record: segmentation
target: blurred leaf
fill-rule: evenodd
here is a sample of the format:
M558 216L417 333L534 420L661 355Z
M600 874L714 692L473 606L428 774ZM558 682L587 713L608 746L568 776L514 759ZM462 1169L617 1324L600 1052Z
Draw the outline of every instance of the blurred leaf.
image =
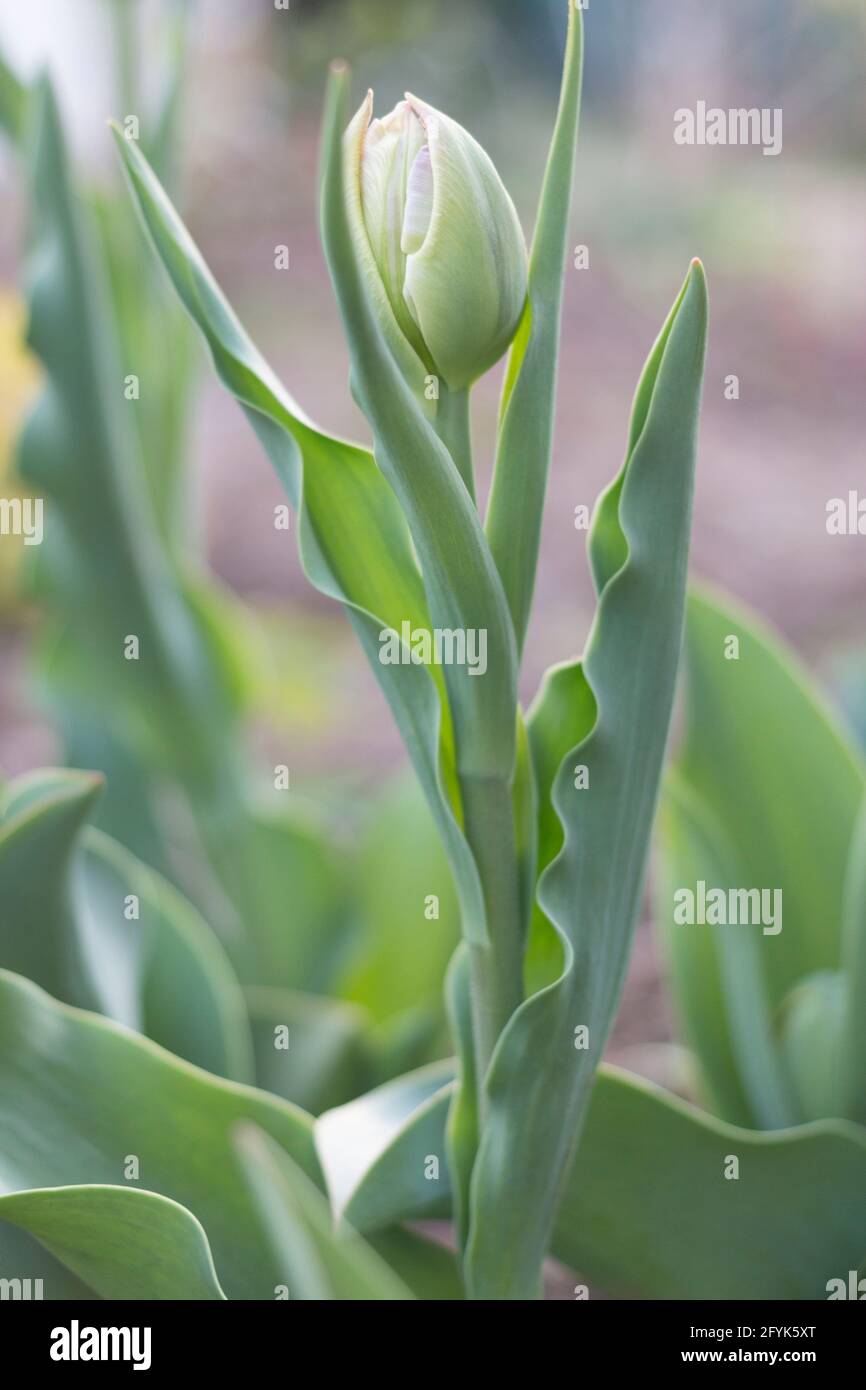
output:
M0 1278L31 1279L31 1292L37 1287L32 1281L40 1280L44 1300L89 1301L98 1297L91 1288L79 1279L35 1238L26 1231L4 1220L0 1220Z
M146 1034L182 1057L219 1074L245 1080L251 1076L251 1048L243 999L220 946L192 908L166 883L101 833L84 829L102 780L90 774L53 770L21 778L6 789L4 818L0 826L0 965L32 979L63 1002L98 1011Z
M695 261L652 352L637 391L626 462L597 508L589 550L600 601L582 667L597 708L596 720L577 745L564 751L552 790L539 782L540 801L550 793L565 834L562 847L539 879L537 902L559 935L565 958L561 976L521 1004L501 1035L485 1085L487 1103L471 1189L472 1216L466 1260L470 1294L480 1298L532 1298L539 1292L541 1265L554 1219L558 1186L573 1153L592 1082L618 1004L641 894L672 705L681 643L697 427L706 338L706 290L702 267ZM548 710L545 686L529 718L530 737L560 713L558 701ZM575 789L574 764L586 765L590 790ZM574 1029L586 1026L590 1045L579 1050Z
M245 984L313 991L329 990L341 969L350 944L347 938L350 916L345 858L327 825L301 809L277 813L249 805L234 820L224 838L221 875L235 902L241 906L246 926L245 940L237 950L237 968Z
M58 113L50 84L43 79L34 90L35 118L31 157L32 223L26 266L31 311L28 341L45 366L47 385L24 431L19 447L20 471L30 486L47 497L45 539L38 553L42 584L50 587L52 611L61 627L68 626L72 651L103 708L123 709L127 740L146 748L170 770L211 796L226 778L226 731L232 717L232 699L159 542L129 419L138 402L124 398L125 373L92 232L72 187ZM139 660L123 659L128 636L138 638Z
M263 1233L272 1248L278 1284L285 1284L290 1298L304 1300L411 1300L412 1294L381 1258L363 1239L343 1227L335 1234L327 1201L294 1162L258 1128L247 1124L237 1131L236 1143L244 1173L256 1205Z
M54 1187L0 1196L0 1220L12 1222L39 1239L53 1256L102 1298L114 1300L223 1300L207 1240L199 1222L183 1206L151 1192L99 1185Z
M341 1104L372 1084L372 1062L368 1037L371 1022L363 1010L342 1000L265 987L247 989L246 995L255 1049L257 1085L297 1104L312 1115Z
M377 1020L384 1021L410 1008L422 1008L439 1020L442 1016L442 980L451 954L460 936L460 910L447 860L431 814L414 778L398 777L377 797L364 816L356 856L355 899L363 924L355 958L340 986L340 994L365 1006Z
M8 1192L65 1185L138 1183L183 1205L201 1222L210 1244L220 1284L229 1298L268 1298L273 1295L264 1275L270 1258L234 1158L230 1131L243 1119L255 1122L284 1148L314 1181L320 1180L310 1119L298 1109L255 1090L217 1078L175 1058L151 1042L107 1020L58 1004L29 982L4 971L0 973L0 1111L5 1117L0 1136L0 1189ZM132 1159L137 1160L138 1178L126 1178Z
M842 1114L866 1125L866 990L866 795L864 797L851 839L844 894L842 957L846 976L845 1012L840 1043L840 1086L842 1097Z
M432 1300L459 1301L465 1297L458 1260L452 1251L436 1241L433 1237L427 1238L424 1232L397 1227L377 1232L368 1238L369 1243L409 1288L417 1299Z
M688 1041L695 1047L715 1106L724 1118L767 1126L787 1124L797 1117L783 1058L777 1053L778 1010L801 981L841 967L844 882L853 826L866 783L862 760L798 661L753 617L724 599L696 590L689 598L686 632L688 691L685 739L668 786L660 827L665 864L656 913L671 958L673 979ZM695 886L701 880L709 887L780 890L783 899L782 931L766 936L759 926L678 926L673 923L673 890ZM738 658L725 659L737 639ZM765 1083L774 1069L777 1078L768 1091Z
M721 823L748 876L743 885L781 889L784 903L783 932L768 940L764 953L771 1004L776 1004L802 976L839 966L843 888L851 833L866 787L866 771L857 751L795 657L752 614L702 590L690 595L686 636L688 690L686 738L677 762L677 773L700 795ZM725 660L725 643L730 636L739 639L739 659Z
M28 94L28 90L8 65L0 53L0 127L8 137L17 141L23 137Z
M658 880L656 919L667 939L673 977L687 1037L696 1049L708 1096L723 1119L756 1128L780 1128L809 1116L800 1110L788 1067L777 1046L775 1015L769 1001L764 966L767 950L760 926L736 925L721 926L704 923L676 924L674 918L675 892L700 881L727 889L749 883L745 868L712 811L672 769L666 781L664 802L659 818L660 838L666 849Z
M842 1038L847 1002L847 982L843 973L826 971L804 979L796 986L782 1006L779 1045L797 1095L800 1114L807 1120L837 1118L844 1115L844 1071Z

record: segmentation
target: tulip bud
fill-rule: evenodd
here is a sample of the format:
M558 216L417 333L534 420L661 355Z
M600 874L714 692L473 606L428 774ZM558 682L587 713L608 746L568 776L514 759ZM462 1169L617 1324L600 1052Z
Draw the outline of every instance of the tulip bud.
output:
M514 206L488 155L459 124L408 94L384 119L372 119L372 93L350 129L360 143L349 165L349 177L360 178L359 199L363 227L355 229L367 238L372 258L399 328L425 366L455 392L466 388L502 356L515 334L525 301L527 281L527 250Z

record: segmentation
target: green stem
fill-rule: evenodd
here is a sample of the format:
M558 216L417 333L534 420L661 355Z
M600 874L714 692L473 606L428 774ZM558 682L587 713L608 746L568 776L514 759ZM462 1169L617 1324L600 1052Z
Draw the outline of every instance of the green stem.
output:
M483 1083L494 1048L501 1032L523 998L523 961L525 934L522 918L512 799L509 785L502 780L465 778L461 783L466 836L476 859L485 901L489 940L489 947L472 947L470 951L475 1039L480 1109L484 1109Z
M435 423L436 431L451 455L473 502L475 502L474 472L472 458L468 390L452 392L442 384Z

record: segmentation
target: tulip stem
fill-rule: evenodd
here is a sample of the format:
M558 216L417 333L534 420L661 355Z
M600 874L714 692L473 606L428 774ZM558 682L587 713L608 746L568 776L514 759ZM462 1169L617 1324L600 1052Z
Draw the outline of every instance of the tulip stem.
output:
M466 836L476 859L485 902L489 944L485 947L473 947L471 954L472 993L480 1109L484 1108L483 1083L496 1042L512 1014L522 1001L524 939L512 800L510 786L499 778L469 778L461 781Z
M440 438L448 450L474 503L475 497L474 474L472 456L468 390L451 391L441 384L435 427Z

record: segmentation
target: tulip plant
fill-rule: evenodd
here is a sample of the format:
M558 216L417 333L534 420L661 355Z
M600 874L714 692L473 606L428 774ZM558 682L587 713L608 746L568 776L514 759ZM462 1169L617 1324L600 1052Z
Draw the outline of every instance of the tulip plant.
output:
M455 119L413 95L376 120L370 94L350 117L346 67L331 69L322 146L320 228L351 354L351 389L370 426L371 448L338 438L311 422L249 340L136 141L115 130L130 190L159 261L279 475L295 512L298 549L309 581L343 607L394 715L433 821L394 815L384 835L412 867L400 910L378 897L378 961L412 979L422 952L451 955L443 984L452 1041L419 1068L404 1040L359 1032L359 988L340 997L333 957L338 847L256 820L239 776L238 711L214 612L168 545L157 545L129 498L135 466L107 392L95 281L66 175L56 110L43 90L37 145L31 339L49 374L48 394L24 436L22 461L63 519L71 575L86 578L92 643L112 688L125 743L183 790L216 877L240 919L240 937L214 929L220 893L196 893L198 910L132 847L91 826L101 779L71 769L33 774L3 788L0 839L0 1264L59 1298L537 1298L548 1254L610 1293L656 1297L813 1297L862 1260L866 1138L835 1103L801 1105L784 1134L760 1133L764 1079L751 1069L741 1087L699 990L684 1009L716 1116L600 1062L624 979L659 795L684 623L690 518L707 315L703 268L693 261L638 382L622 467L598 501L587 546L598 606L583 656L552 667L526 712L517 700L518 676L532 604L551 442L582 67L581 7L571 0L560 101L529 252L507 189L487 155ZM491 492L481 514L471 445L470 389L507 352ZM90 503L98 496L117 523L110 587L93 585ZM859 790L849 766L841 795L836 860ZM117 635L139 634L143 660L117 674ZM450 892L456 908L425 919L423 947L409 915ZM73 318L83 347L73 358L50 329ZM448 859L445 885L424 842L430 823ZM811 951L783 982L840 962ZM449 1250L416 1223L430 1217L449 1221ZM375 954L363 967L369 999L383 992ZM692 758L695 792L711 802L710 774ZM674 812L678 770L665 797L666 826ZM724 1181L732 1153L743 1167L738 1184ZM691 601L690 652L701 616ZM799 1009L795 1040L815 1014Z
M529 259L511 201L488 157L456 122L413 96L374 122L370 95L347 123L348 71L332 68L324 126L321 195L323 241L352 356L351 386L374 436L372 452L332 437L307 419L250 344L136 145L116 133L133 192L153 243L186 307L206 338L221 377L242 404L297 507L301 557L312 583L344 604L397 720L445 843L460 901L463 940L447 982L461 1074L449 1121L449 1160L468 1291L477 1298L535 1295L561 1191L619 995L640 898L672 702L682 626L696 432L706 327L703 269L694 262L649 358L637 391L624 466L598 506L589 553L600 600L585 657L551 670L526 718L518 706L517 675L532 599L551 440L557 352L582 65L580 11L572 3L561 99ZM468 389L509 347L492 490L485 519L476 505L469 427ZM407 620L413 633L485 634L486 669L379 661L382 633L403 631Z

